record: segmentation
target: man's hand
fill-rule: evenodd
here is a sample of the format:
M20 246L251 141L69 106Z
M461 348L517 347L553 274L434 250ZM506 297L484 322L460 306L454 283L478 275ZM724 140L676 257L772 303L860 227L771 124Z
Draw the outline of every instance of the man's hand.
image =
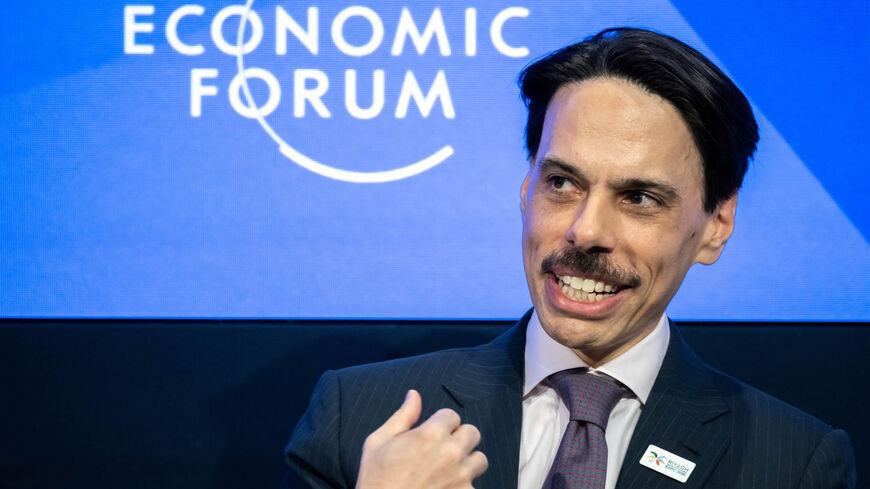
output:
M480 441L480 434L477 428L469 424L462 425L458 414L451 409L441 409L416 428L410 429L418 420L422 410L422 401L419 392L411 390L407 393L404 403L384 424L368 436L364 444L356 489L470 489L472 480L482 474L488 467L487 459L481 451L473 451Z

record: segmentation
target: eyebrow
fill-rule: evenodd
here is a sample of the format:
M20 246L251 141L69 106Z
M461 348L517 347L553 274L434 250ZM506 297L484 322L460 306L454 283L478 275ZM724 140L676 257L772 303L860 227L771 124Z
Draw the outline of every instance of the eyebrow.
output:
M678 202L683 199L676 188L668 183L657 179L627 178L607 183L609 187L617 191L634 190L647 190L655 192L667 201L672 202ZM539 162L541 172L552 171L556 169L569 174L574 177L583 180L588 180L580 169L556 157L548 156Z
M571 175L579 179L586 180L585 174L578 168L567 163L559 158L549 156L546 157L539 163L540 167L540 172L552 171L554 168Z

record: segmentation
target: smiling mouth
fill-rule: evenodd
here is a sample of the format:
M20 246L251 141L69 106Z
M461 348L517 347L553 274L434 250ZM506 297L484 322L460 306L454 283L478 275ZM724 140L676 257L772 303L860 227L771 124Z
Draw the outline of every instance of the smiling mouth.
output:
M590 278L564 275L566 276L557 276L557 283L563 294L570 299L578 302L593 303L612 297L625 287Z

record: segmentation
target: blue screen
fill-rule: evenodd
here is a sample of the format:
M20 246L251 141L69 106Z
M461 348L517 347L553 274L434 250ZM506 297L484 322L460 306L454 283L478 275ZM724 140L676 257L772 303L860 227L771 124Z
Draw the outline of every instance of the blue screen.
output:
M760 124L761 142L739 198L736 229L718 264L693 267L667 313L681 320L870 321L870 221L861 188L870 178L865 135L870 107L864 88L870 72L870 6L861 0L783 7L781 2L602 1L349 3L255 1L237 4L226 2L19 2L5 10L0 31L3 52L0 109L0 317L515 318L531 305L522 268L519 189L528 167L522 141L525 114L514 80L521 69L536 57L612 25L649 27L682 39L715 61L746 93Z

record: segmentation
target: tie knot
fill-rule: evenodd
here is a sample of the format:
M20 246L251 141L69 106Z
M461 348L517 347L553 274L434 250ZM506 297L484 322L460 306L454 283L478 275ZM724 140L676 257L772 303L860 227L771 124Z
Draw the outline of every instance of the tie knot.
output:
M588 373L583 369L572 369L555 373L548 377L547 381L559 394L561 398L568 408L570 415L570 419L592 423L606 430L610 413L627 389L619 384L612 378Z

